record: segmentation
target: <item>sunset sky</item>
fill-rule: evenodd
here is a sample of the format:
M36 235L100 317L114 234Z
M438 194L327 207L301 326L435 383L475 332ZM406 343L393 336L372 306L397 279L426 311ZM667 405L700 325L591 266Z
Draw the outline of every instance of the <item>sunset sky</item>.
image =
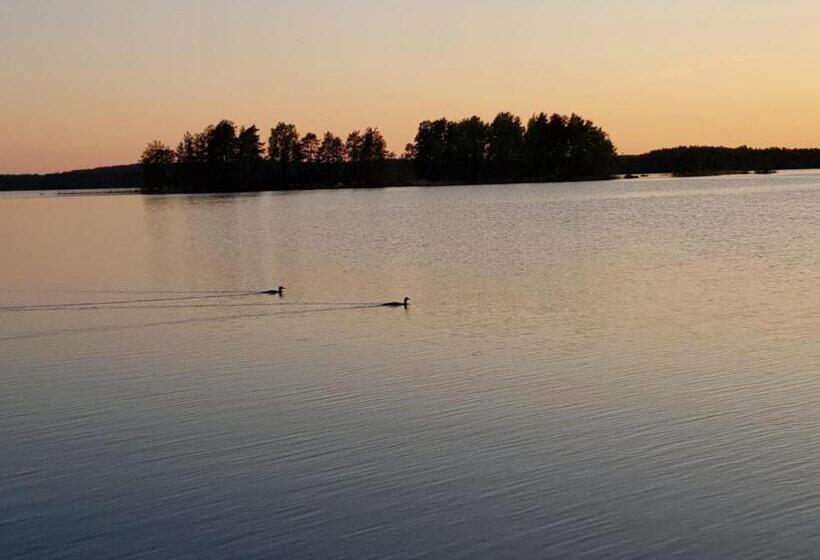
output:
M396 153L412 138L419 120L444 116L454 118L477 114L488 119L502 109L527 117L537 111L583 114L609 132L620 153L634 153L658 147L689 144L820 146L820 3L816 0L297 0L0 0L0 173L53 171L135 162L147 141L155 138L175 145L181 135L223 118L268 129L281 119L295 123L301 132L332 130L341 136L356 128L379 126Z

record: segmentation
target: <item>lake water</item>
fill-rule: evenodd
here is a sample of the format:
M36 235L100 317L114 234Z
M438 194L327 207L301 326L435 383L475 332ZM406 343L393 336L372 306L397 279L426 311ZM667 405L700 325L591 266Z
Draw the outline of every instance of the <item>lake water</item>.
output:
M775 175L566 184L322 191L225 196L1 196L0 203L0 554L5 558L670 558L815 558L820 547L820 172ZM408 295L409 310L372 306ZM285 297L249 294L285 284Z

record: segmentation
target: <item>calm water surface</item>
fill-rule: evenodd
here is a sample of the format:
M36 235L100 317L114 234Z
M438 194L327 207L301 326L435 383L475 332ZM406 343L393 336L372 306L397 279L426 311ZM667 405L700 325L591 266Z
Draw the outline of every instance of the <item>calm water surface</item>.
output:
M576 184L328 191L230 196L0 196L0 544L5 558L276 558L814 558L820 541L820 173ZM370 305L411 295L408 311ZM285 298L247 294L281 285L287 286Z

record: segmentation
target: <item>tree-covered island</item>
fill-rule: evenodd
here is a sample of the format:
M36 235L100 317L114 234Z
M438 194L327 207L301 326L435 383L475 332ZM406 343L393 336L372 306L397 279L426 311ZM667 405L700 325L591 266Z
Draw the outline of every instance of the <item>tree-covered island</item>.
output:
M408 144L400 158L389 151L381 133L375 127L350 132L344 140L330 131L320 135L310 132L301 135L293 124L281 122L271 129L265 142L256 125L238 127L231 121L223 120L197 133L186 132L175 149L158 141L149 142L141 157L144 190L151 192L195 192L441 184L468 184L492 182L559 181L608 178L615 172L617 160L615 147L603 130L578 115L566 116L542 113L532 116L525 125L518 116L502 111L489 124L475 116L457 121L442 119L421 122L413 143Z

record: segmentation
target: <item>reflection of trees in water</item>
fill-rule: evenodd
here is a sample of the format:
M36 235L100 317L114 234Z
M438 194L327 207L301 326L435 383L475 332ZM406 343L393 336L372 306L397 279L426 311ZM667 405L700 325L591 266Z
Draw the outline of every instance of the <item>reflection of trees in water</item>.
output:
M147 261L153 285L205 289L251 289L278 285L279 279L271 277L277 257L271 251L269 225L265 215L270 211L270 201L257 193L239 195L231 194L188 196L143 196ZM243 277L250 274L257 275L253 282Z

